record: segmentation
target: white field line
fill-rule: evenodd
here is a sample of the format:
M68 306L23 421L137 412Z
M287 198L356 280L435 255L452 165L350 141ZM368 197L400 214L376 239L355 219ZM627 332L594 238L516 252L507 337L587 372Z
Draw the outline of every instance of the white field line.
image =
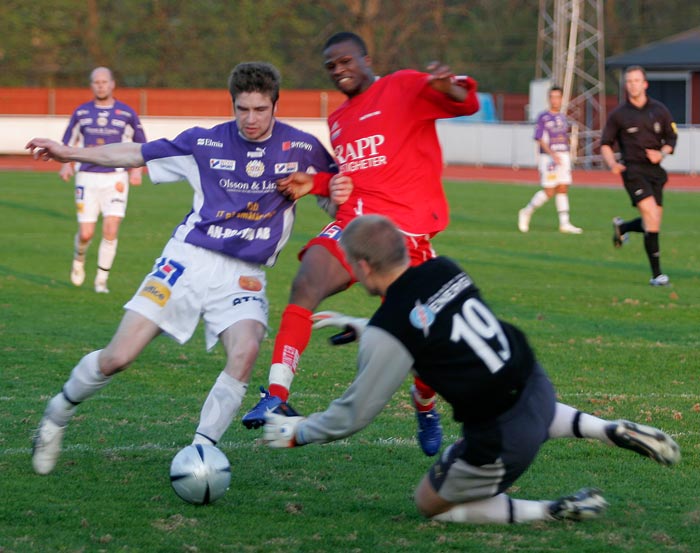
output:
M563 393L558 394L561 399L572 398L619 398L629 401L657 400L661 399L688 402L700 402L700 393L682 393L678 394L666 393L633 394L622 392L581 392ZM176 451L188 444L162 444L146 443L112 447L97 447L85 444L67 444L63 449L64 453L73 451L113 453L141 451ZM387 437L363 442L364 444L383 447L418 447L415 438L393 437ZM236 442L226 441L220 442L219 447L223 450L252 449L261 446L261 439ZM31 447L26 448L12 448L0 449L0 456L31 455ZM671 434L674 439L700 436L700 430L687 430ZM338 447L343 448L354 445L351 438L326 444L325 447ZM445 434L443 443L448 444L457 440L459 436L455 434ZM307 393L298 393L297 399L304 397L320 398L321 394ZM14 401L16 397L0 396L0 401ZM104 395L99 395L99 401L109 401L111 397ZM115 400L123 400L115 396Z
M188 444L176 444L172 443L164 444L144 443L146 444L134 444L112 447L101 447L85 444L66 444L62 449L62 453L71 452L81 452L111 454L117 454L123 452L156 451L167 451L175 453ZM380 438L369 442L363 440L363 445L373 445L383 447L405 446L418 447L416 439L398 438ZM236 442L222 441L217 445L222 451L241 450L250 450L259 448L262 444L261 438L256 440ZM0 456L31 455L31 447L25 448L14 448L0 449ZM351 440L339 440L328 444L324 444L324 447L337 447L344 448L352 446ZM458 439L458 435L444 435L445 443L452 443Z
M127 452L152 451L161 452L176 452L187 444L164 443L160 444L156 443L134 444L112 447L101 447L82 443L84 444L69 444L62 448L62 452L82 452L108 454L117 454ZM415 438L407 438L389 437L387 438L380 438L370 441L363 440L363 445L383 447L403 447L418 448ZM229 441L219 442L218 447L224 452L236 450L249 450L258 449L262 444L261 438L256 440L235 442ZM0 458L7 456L27 456L28 462L31 455L31 447L24 448L12 448L0 449ZM669 433L675 440L692 438L697 440L700 435L700 430L687 430L681 432ZM326 444L322 447L348 448L358 446L351 438L337 441ZM443 444L450 444L455 442L460 436L453 434L445 434L443 438Z

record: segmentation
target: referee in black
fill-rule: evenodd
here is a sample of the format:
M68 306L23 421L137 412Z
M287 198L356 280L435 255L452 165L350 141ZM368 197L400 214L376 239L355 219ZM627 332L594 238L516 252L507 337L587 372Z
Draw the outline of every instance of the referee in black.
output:
M660 164L664 157L673 153L677 139L676 126L668 109L662 103L647 96L648 83L645 70L640 66L630 66L625 71L625 85L627 100L621 104L610 114L602 134L601 153L606 164L615 175L622 175L623 182L633 204L642 216L626 222L620 217L613 218L613 244L619 248L626 241L628 232L644 232L644 243L652 274L650 286L665 286L669 284L669 277L661 271L659 237L663 211L663 188L668 179L667 174ZM613 145L618 142L622 160L617 160L613 151Z

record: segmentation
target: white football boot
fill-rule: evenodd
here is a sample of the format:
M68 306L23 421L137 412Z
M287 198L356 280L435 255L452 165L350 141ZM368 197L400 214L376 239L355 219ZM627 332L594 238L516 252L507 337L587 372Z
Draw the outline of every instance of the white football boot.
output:
M620 420L607 425L605 430L608 437L614 444L622 448L629 449L639 454L650 458L662 465L674 465L680 461L681 455L679 446L670 436L656 428L639 424L624 420Z
M669 285L670 281L670 278L665 274L659 274L659 275L650 279L649 284L656 287L661 286L665 286Z
M100 293L107 294L111 291L107 288L107 282L102 280L96 280L94 285L96 293Z
M524 208L518 211L518 228L520 232L525 233L529 232L529 226L532 214Z
M583 488L574 494L569 496L563 497L550 503L549 508L549 513L554 519L580 521L596 518L605 511L608 506L607 502L601 495L600 490L593 488Z
M109 293L109 289L107 287L107 280L110 272L98 268L95 279L94 284L94 288L96 293Z
M79 261L74 259L72 263L72 267L70 277L72 284L76 286L81 286L85 279L85 275L84 262Z
M561 225L559 228L559 232L567 234L580 234L584 231L583 230L582 228L577 227L570 223L566 223L568 224Z
M54 469L61 451L61 445L66 426L59 426L49 419L45 414L40 423L33 441L32 456L32 464L34 469L37 474L44 475L49 474Z

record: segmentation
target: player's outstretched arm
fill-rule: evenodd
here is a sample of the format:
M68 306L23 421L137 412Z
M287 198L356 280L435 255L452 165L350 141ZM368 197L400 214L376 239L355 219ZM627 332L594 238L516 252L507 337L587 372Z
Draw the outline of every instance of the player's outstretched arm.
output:
M427 70L430 75L430 86L434 89L446 95L452 99L459 102L463 102L471 92L476 91L476 81L467 76L465 87L458 84L452 71L449 66L438 61L434 61L427 65Z
M145 164L141 151L141 144L130 142L118 143L89 148L81 148L73 147L45 138L34 138L27 143L26 147L32 154L34 158L46 161L53 160L65 163L74 161L90 163L107 167L141 167Z
M44 161L55 160L63 163L67 163L73 161L69 156L72 148L52 140L43 138L34 138L26 144L25 148L28 149L35 159Z

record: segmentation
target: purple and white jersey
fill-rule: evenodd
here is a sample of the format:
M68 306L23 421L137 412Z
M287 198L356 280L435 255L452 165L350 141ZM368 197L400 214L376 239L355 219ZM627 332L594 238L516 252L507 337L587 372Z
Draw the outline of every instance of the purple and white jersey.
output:
M569 152L569 136L568 138L569 126L566 115L560 112L554 113L546 111L539 114L536 124L534 139L538 141L543 140L548 143L551 150L555 152ZM541 147L539 153L544 153Z
M138 143L146 143L146 138L139 117L133 109L124 103L115 100L111 107L96 106L93 100L77 107L72 115L63 137L62 142L67 145L75 145L81 142L83 147L91 147L114 143L130 141ZM104 173L115 172L114 168L101 166L85 163L80 163L79 171Z
M173 140L161 139L144 144L141 149L152 181L157 183L187 180L195 192L192 209L172 235L176 239L254 264L272 266L291 233L295 214L295 204L277 191L276 181L288 174L298 171L310 173L337 171L335 162L323 145L313 136L279 121L275 122L272 135L264 141L252 142L245 139L239 134L235 120L207 129L196 127L184 131Z

